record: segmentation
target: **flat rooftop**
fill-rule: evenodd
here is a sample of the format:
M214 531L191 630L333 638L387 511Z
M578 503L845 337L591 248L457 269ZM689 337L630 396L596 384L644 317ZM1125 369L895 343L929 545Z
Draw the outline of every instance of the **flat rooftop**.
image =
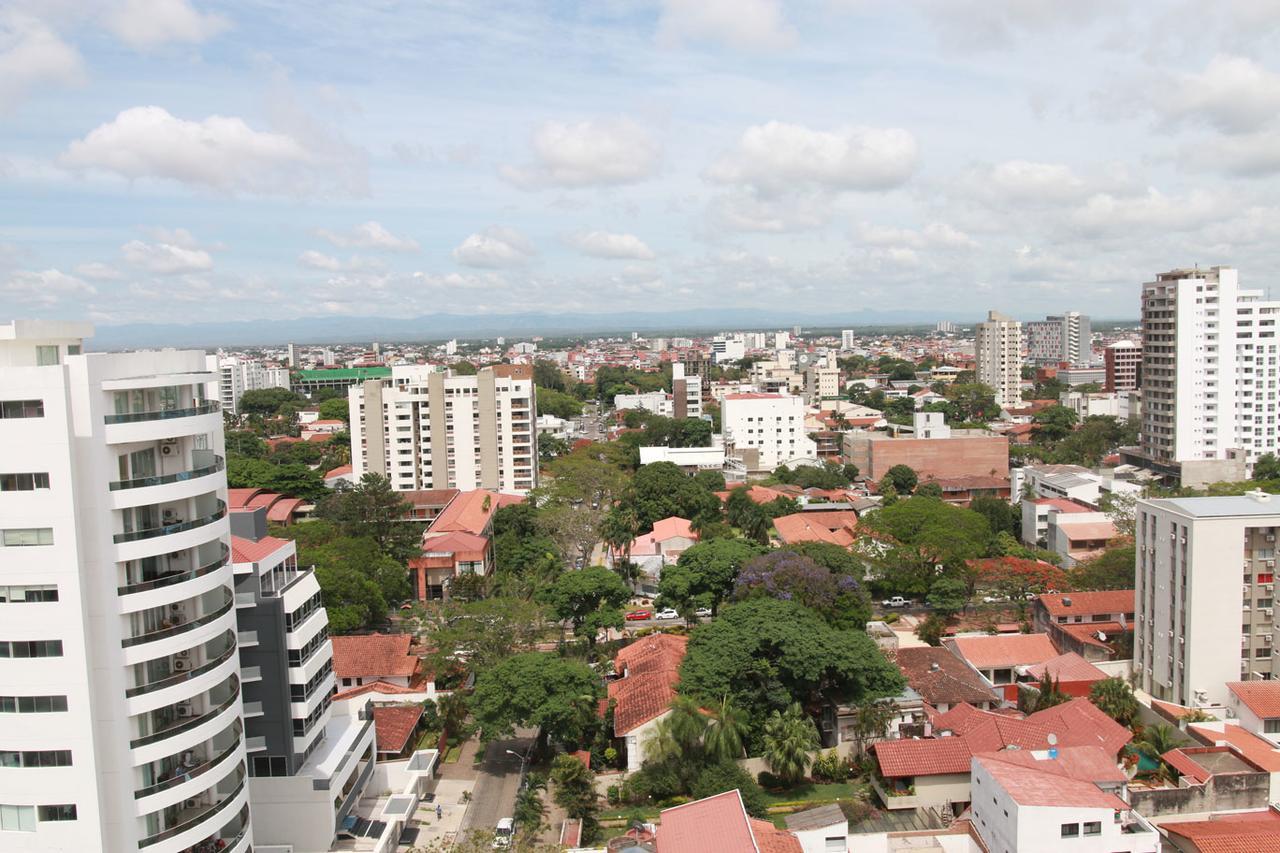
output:
M1195 518L1256 517L1271 516L1280 516L1280 496L1269 496L1261 499L1247 495L1239 496L1192 497L1186 498L1154 499L1146 502L1158 508L1172 511Z

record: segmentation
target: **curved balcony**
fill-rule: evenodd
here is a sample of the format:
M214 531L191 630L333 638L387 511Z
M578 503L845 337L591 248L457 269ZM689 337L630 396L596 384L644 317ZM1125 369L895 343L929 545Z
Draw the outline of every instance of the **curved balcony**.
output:
M232 689L228 698L218 705L201 715L188 718L181 722L160 731L130 740L130 748L134 749L156 743L182 733L194 729L215 718L238 703L240 698L240 687L238 679L233 679Z
M216 571L227 564L231 555L230 549L224 543L220 543L222 552L220 556L206 565L184 572L176 572L149 580L117 587L117 595L126 595L158 589L202 577Z
M183 482L201 477L224 470L225 466L225 458L216 455L213 464L173 474L136 478L109 483L109 489L113 491L124 489L129 489Z
M175 767L169 778L146 787L136 790L134 794L135 799L142 799L177 787L200 777L214 770L223 765L238 752L241 746L241 739L238 735L227 748L217 755L198 765L191 767Z
M216 511L203 517L177 523L142 530L113 534L113 542L117 544L138 541L172 534L199 528L218 521L225 517L227 513L226 503L218 499Z
M189 681L215 669L223 663L237 654L237 649L234 639L234 634L228 632L228 648L216 657L201 665L190 670L175 672L170 675L152 682L126 689L125 694L127 699L144 695Z
M122 640L122 647L127 648L164 639L186 633L216 621L234 608L234 597L228 593L226 602L213 611L204 615L183 623Z
M178 823L156 834L143 839L139 843L139 848L145 848L182 834L203 824L227 810L235 804L241 801L246 788L245 779L241 778L235 788L230 792L218 803L208 807L193 809L190 816L182 815L183 819Z
M104 423L108 425L146 422L203 415L221 411L220 401L212 400L187 408L150 411L119 414L109 414L104 417Z

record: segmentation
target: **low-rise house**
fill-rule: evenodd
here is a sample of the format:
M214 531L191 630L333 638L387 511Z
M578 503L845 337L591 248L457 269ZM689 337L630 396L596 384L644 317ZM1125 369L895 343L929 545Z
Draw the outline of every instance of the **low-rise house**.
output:
M1187 746L1168 751L1160 757L1179 776L1173 784L1157 784L1149 779L1131 784L1129 800L1140 813L1151 819L1229 811L1265 808L1270 802L1271 774L1231 745L1206 747Z
M1167 822L1159 826L1165 837L1165 850L1180 853L1269 853L1280 850L1280 815L1273 808L1265 811L1249 812L1211 818L1206 820Z
M1244 729L1260 736L1273 743L1280 744L1280 681L1259 681L1228 682L1228 707Z
M391 761L408 757L416 745L419 727L425 710L419 702L410 704L376 704L371 707L377 736L377 760L382 761Z
M265 508L267 521L274 524L289 525L306 516L309 506L306 501L257 488L228 489L228 510L232 512L247 511Z
M909 686L919 694L923 700L939 712L944 712L959 704L968 704L981 709L993 709L1002 701L982 677L947 648L924 646L898 649L891 657L901 671Z
M812 808L790 814L783 819L788 832L795 836L803 853L830 853L847 850L849 827L848 820L840 806L833 803Z
M977 672L993 687L1015 685L1019 679L1019 669L1045 663L1059 654L1046 634L1011 634L998 635L960 636L943 640L944 646L952 651ZM1016 699L1016 686L1013 695Z
M1075 697L1088 697L1093 684L1108 678L1107 674L1079 655L1073 652L1069 652L1042 663L1026 667L1025 672L1021 673L1017 689L1023 691L1030 690L1038 692L1041 684L1049 681L1064 695Z
M416 597L422 601L447 599L452 581L462 574L490 575L494 568L492 544L494 514L499 508L523 502L524 496L478 489L455 493L437 513L422 537L422 555L408 562L414 584ZM452 490L438 490L439 499L445 499ZM424 504L423 512L430 512L429 508Z
M652 531L641 535L631 542L628 554L610 552L610 566L619 564L625 559L629 559L638 568L640 576L638 580L641 589L656 593L657 584L664 566L674 564L683 553L697 543L699 538L688 519L673 516L655 522Z
M400 687L412 687L418 672L420 662L418 657L410 653L412 635L408 634L337 635L331 639L333 647L333 668L339 691L376 682L384 682Z
M1215 721L1189 724L1186 731L1201 743L1210 746L1231 746L1260 768L1270 774L1270 802L1280 802L1280 751L1273 743L1233 722Z
M1071 568L1081 562L1101 554L1109 542L1117 537L1118 532L1112 519L1105 512L1069 513L1050 511L1047 522L1047 549L1060 555L1063 568Z
M794 833L779 829L770 822L749 817L738 789L727 792L662 810L660 814L656 840L656 853L787 853L805 853Z
M1057 648L1064 652L1074 652L1091 661L1114 659L1118 656L1126 657L1130 649L1134 624L1135 590L1108 590L1104 591L1041 594L1031 605L1031 619L1034 630L1047 633Z
M785 544L794 544L802 542L824 542L848 548L857 540L858 514L851 510L821 510L802 512L781 516L774 519L774 527L780 540Z
M613 735L622 741L629 773L639 769L644 759L646 747L656 734L659 722L669 714L679 680L679 668L687 649L688 637L668 634L653 634L642 638L620 650L613 661L615 678L607 684L607 702L613 705Z
M1040 498L1023 498L1021 502L1021 538L1023 543L1037 548L1047 548L1049 537L1049 513L1070 514L1091 513L1095 511L1094 507L1064 497L1042 497Z

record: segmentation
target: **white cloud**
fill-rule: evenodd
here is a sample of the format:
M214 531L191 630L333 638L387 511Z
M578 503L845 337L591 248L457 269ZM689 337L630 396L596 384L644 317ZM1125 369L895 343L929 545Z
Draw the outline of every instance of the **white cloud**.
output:
M301 266L312 269L334 272L380 272L385 270L385 265L376 258L367 258L359 256L352 256L347 261L313 250L304 251L297 260Z
M467 266L482 268L499 268L523 265L537 252L527 238L514 229L493 226L481 232L472 234L453 250L452 255L457 262Z
M162 227L147 227L142 230L155 241L169 244L186 249L200 249L200 244L191 232L186 229L180 228L171 229Z
M663 0L657 35L659 43L669 45L690 41L720 42L735 48L749 50L776 50L792 46L797 40L796 30L785 21L780 0Z
M939 222L931 222L919 230L876 226L864 223L856 231L857 238L863 243L874 246L904 247L913 249L928 248L975 248L978 244L969 235L947 223Z
M1219 55L1212 58L1202 73L1170 75L1162 92L1156 96L1156 107L1166 119L1172 122L1191 120L1203 122L1225 133L1234 134L1256 131L1272 121L1280 111L1280 76L1248 58Z
M42 21L15 11L0 11L0 109L8 108L26 95L31 89L44 84L72 84L84 79L84 64L79 52Z
M411 238L406 238L395 235L379 222L371 220L360 224L345 232L336 232L325 229L318 229L315 234L333 245L342 248L353 248L405 252L414 252L419 250L419 244Z
M628 118L583 121L571 124L553 121L542 123L533 134L532 143L535 162L524 166L505 165L500 170L500 176L521 189L627 184L643 180L656 172L662 152L661 146L645 128Z
M229 193L308 195L332 189L335 181L341 184L345 174L294 138L284 134L253 129L240 117L212 116L197 122L178 118L159 106L129 108L90 132L84 139L73 142L59 159L62 166L75 170L95 170L114 174L130 180L163 179ZM348 186L338 186L345 191L353 190Z
M1145 195L1133 197L1118 197L1105 193L1092 196L1083 207L1073 212L1070 218L1072 225L1084 235L1099 237L1124 237L1133 233L1152 232L1177 232L1194 230L1220 218L1234 206L1220 196L1201 190L1193 191L1181 197L1166 195L1151 187Z
M649 260L655 257L654 251L635 235L624 233L612 233L598 230L577 232L566 237L566 243L586 255L594 257L612 259Z
M1114 6L1106 0L1075 0L1069 4L1057 0L929 0L921 6L939 32L941 42L949 47L982 50L1011 47L1025 41L1025 36L1047 34L1060 35L1064 30L1087 26L1101 13L1114 10Z
M189 0L121 0L105 15L106 28L127 44L136 49L149 49L171 42L201 43L226 30L231 24L226 18L212 13L204 14L195 9Z
M12 274L0 288L0 294L19 303L40 306L52 306L66 299L72 299L88 297L96 294L96 288L79 278L51 268L41 271L20 271Z
M1180 152L1179 161L1183 166L1196 171L1213 172L1240 177L1260 177L1280 172L1280 134L1271 130L1252 134L1221 137L1208 141L1186 145Z
M1088 191L1087 184L1066 165L1017 160L1000 163L989 171L983 178L989 188L1001 199L1007 201L1040 204L1049 204L1073 201L1082 198Z
M915 169L917 158L917 145L913 135L904 129L855 127L832 132L815 130L802 126L774 121L748 128L732 151L723 156L708 168L705 176L716 183L748 185L767 195L792 191L799 186L813 186L833 190L881 190L894 187L906 181Z
M763 197L749 188L713 198L709 206L709 218L713 224L736 231L771 233L790 232L817 228L830 220L830 197L820 192L800 193L777 197Z
M126 262L136 268L159 275L169 275L205 271L212 269L214 261L209 253L203 249L187 247L170 243L148 243L138 240L132 240L122 246L121 251Z
M107 264L99 262L88 262L77 266L74 271L81 277L97 280L117 280L123 277L122 272Z

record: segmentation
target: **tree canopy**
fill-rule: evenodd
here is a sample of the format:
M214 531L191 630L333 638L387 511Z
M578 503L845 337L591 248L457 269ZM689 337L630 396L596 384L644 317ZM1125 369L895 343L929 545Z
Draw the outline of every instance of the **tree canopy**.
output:
M870 598L859 581L849 574L837 574L808 557L790 550L777 550L751 559L741 569L735 583L734 597L738 600L767 597L796 602L818 613L832 626L843 629L863 629L871 614Z
M546 414L565 419L581 416L583 409L582 403L574 396L552 388L538 386L536 390L536 396L537 410L539 414Z
M633 508L641 531L651 530L654 523L665 518L676 516L692 520L699 517L719 520L722 514L720 499L696 480L684 474L678 466L670 462L656 462L642 467L636 473L623 499L624 504Z
M486 741L511 735L515 726L539 727L545 736L566 745L576 745L582 738L588 723L593 722L601 690L598 676L585 664L538 652L525 652L506 658L491 668L479 671L470 702L472 713Z
M918 477L915 471L905 464L899 464L891 467L885 474L881 481L882 485L886 481L894 487L898 495L908 495L912 493L918 484Z
M731 594L738 573L745 563L763 551L759 546L749 541L737 539L714 539L696 544L681 554L675 565L665 567L659 581L659 606L672 606L688 619L697 608L706 607L716 611L721 603Z
M574 571L564 572L541 596L555 619L571 622L575 635L586 637L589 643L594 643L598 632L605 628L621 628L624 624L620 609L630 597L630 590L618 574L603 566L593 566Z

